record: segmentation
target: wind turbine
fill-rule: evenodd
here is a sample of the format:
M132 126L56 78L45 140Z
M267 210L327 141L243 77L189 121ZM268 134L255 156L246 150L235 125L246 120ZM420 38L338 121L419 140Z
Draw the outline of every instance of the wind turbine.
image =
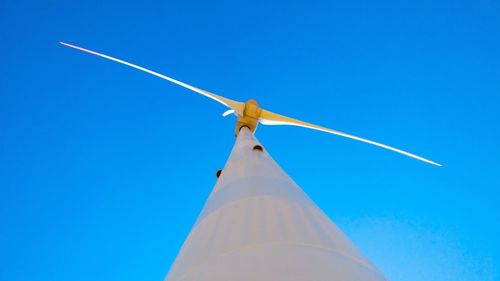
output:
M63 45L132 67L179 85L220 103L229 108L223 115L235 114L237 118L235 130L236 142L229 158L222 172L218 174L218 180L193 228L182 247L166 278L167 281L228 280L271 280L275 281L308 280L314 281L331 280L386 280L384 276L361 254L349 240L286 173L274 161L253 134L259 123L265 125L286 125L303 127L349 138L387 149L436 166L443 165L417 155L377 142L335 130L312 124L271 112L260 107L257 101L251 99L246 102L237 101L209 92L140 66L101 53L63 42L59 42Z

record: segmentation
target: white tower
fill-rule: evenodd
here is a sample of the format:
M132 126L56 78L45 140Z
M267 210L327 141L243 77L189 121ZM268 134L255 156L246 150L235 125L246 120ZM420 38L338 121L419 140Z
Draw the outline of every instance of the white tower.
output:
M274 161L248 128L242 127L231 154L216 184L192 230L181 249L165 280L170 281L334 281L373 281L386 280L382 274L360 253L350 241L289 176Z

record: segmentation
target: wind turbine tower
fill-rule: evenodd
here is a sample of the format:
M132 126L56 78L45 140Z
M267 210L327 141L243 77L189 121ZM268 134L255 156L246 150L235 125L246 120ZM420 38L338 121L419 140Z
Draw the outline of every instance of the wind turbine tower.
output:
M382 273L361 254L353 244L292 179L282 170L256 138L254 133L259 123L265 125L292 125L321 131L353 139L391 150L433 165L442 166L440 164L416 155L384 144L280 115L261 108L255 100L250 100L244 103L232 100L198 88L137 65L103 54L66 43L59 42L66 46L111 60L140 70L182 86L220 103L229 108L223 115L235 114L237 118L235 129L236 141L225 167L218 174L218 179L206 203L165 279L167 281L351 281L377 281L386 280Z

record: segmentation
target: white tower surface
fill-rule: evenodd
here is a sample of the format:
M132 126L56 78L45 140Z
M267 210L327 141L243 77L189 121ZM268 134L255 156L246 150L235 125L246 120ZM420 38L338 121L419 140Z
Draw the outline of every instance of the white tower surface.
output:
M242 127L230 156L217 182L193 228L181 249L165 280L170 281L342 281L373 281L386 280L383 275L359 252L353 244L286 173L281 169L265 150L253 149L261 145L248 128Z

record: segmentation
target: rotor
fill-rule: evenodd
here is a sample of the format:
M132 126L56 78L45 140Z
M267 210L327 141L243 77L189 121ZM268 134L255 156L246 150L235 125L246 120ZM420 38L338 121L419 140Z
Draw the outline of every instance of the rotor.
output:
M233 100L201 89L159 73L137 65L100 53L87 49L63 42L59 42L63 45L110 60L117 62L153 75L176 84L216 101L230 108L222 116L226 116L232 113L237 116L235 131L236 136L243 127L247 127L254 133L259 123L266 125L286 125L302 127L320 131L352 139L390 150L427 163L438 166L442 166L441 164L411 153L377 142L339 131L316 125L295 119L265 110L259 107L257 101L250 99L245 103Z

